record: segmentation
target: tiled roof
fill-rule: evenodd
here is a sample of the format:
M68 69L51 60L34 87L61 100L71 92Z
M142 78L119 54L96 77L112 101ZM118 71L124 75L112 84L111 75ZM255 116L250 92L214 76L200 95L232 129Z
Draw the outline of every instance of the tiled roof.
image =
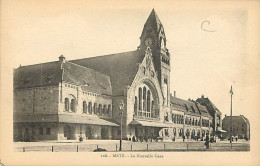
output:
M62 77L62 71L60 65L61 64L57 61L54 62L44 63L33 65L25 66L21 66L18 68L14 70L14 88L23 88L39 86L56 85L61 81Z
M171 108L182 111L188 114L195 115L200 115L208 117L212 118L211 117L206 107L192 100L185 100L175 97L171 96Z
M249 125L250 125L248 119L246 118L242 115L238 116L232 116L232 120L233 122L237 121L235 122L244 122L248 124ZM226 122L229 122L231 117L231 116L225 116L223 120L224 124Z
M201 115L206 116L210 116L209 112L208 112L207 108L199 103L196 102L196 107L197 105L199 112L200 110ZM194 102L195 102L195 101L194 100Z
M80 86L84 90L94 92L101 94L111 95L112 93L110 81L110 77L98 72L88 68L74 64L70 62L66 62L62 64L62 70L61 67L61 63L57 61L54 62L44 63L33 65L26 66L22 66L14 70L14 88L25 88L41 86L45 86L58 85L62 81L68 82Z
M70 62L67 62L63 64L64 73L63 74L63 81L69 82L77 85L81 85L81 88L84 90L94 92L101 94L105 94L110 95L112 94L112 91L110 81L110 77L101 73L98 72L92 69L87 68Z
M171 107L176 109L179 110L180 110L180 109L184 111L188 114L195 115L200 115L200 113L195 103L191 101L185 100L175 97L171 96L171 105L172 105Z
M196 101L205 106L206 106L209 111L213 112L213 111L217 113L219 115L223 114L219 111L219 110L209 99L205 97L200 97L202 98L198 98Z
M100 119L98 116L94 115L89 116L85 115L69 114L30 114L26 115L16 114L14 117L14 122L53 122L68 123L87 124L99 125L106 126L120 126L116 124L103 119Z
M126 86L130 86L132 83L137 73L139 65L142 61L145 55L141 55L140 51L136 49L136 51L127 52L102 56L81 59L75 60L71 60L70 62L89 68L90 68L104 74L110 76L110 78L112 89L112 94L115 95L122 95L124 92L124 87Z

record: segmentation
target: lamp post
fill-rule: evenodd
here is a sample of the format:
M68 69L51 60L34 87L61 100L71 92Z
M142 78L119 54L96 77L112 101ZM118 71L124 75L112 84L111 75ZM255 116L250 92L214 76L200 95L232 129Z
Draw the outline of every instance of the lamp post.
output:
M120 114L121 118L120 129L120 135L121 133L120 138L120 144L119 151L122 151L122 119L123 117L124 103L122 99L121 102L119 104L119 108L121 112Z
M232 129L233 131L232 122L232 102L233 90L231 85L230 96L231 94L231 111L230 124L230 137L231 149L232 147Z

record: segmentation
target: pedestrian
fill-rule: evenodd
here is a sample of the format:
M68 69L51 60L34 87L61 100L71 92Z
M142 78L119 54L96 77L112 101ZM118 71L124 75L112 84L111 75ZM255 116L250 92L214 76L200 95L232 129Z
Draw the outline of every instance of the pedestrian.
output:
M206 139L205 143L206 149L209 149L209 135L210 134L206 133L206 137L205 141Z
M185 136L183 134L183 142L185 142Z

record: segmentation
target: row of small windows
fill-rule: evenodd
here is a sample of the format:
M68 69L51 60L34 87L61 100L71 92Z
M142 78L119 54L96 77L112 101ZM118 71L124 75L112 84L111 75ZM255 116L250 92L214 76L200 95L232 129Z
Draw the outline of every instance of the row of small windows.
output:
M83 92L83 94L85 94L93 96L100 96L97 94L87 92ZM65 84L65 88L66 87L77 89L77 87L72 85L69 85Z
M88 114L92 114L103 115L110 116L111 112L111 105L103 105L101 104L97 105L97 103L92 104L92 102L88 102L88 103L85 101L83 101L83 106L82 104L83 112L84 113ZM68 112L76 112L76 100L72 98L70 102L68 98L65 98L65 111Z
M69 85L65 84L65 87L68 87L76 89L78 87L71 85Z
M85 101L83 101L83 113L90 114L94 114L101 115L110 116L111 114L111 105L105 105L94 103L93 107L92 104L92 102L89 102L87 106L87 102Z
M184 124L185 121L185 124L190 125L196 126L200 126L201 121L195 118L187 117L186 117L184 122L184 117L183 115L173 114L172 115L172 122L176 124ZM205 127L209 127L209 120L203 119L202 120L202 126ZM167 111L164 117L164 121L169 122L169 116Z
M173 133L174 137L181 137L186 136L188 139L191 135L191 138L200 137L205 137L206 133L209 133L209 131L202 130L202 135L200 134L201 132L199 129L197 132L197 134L194 129L191 131L188 129L186 131L184 136L184 132L182 128L177 131L176 128L173 128ZM165 136L169 136L169 129L165 129L164 132Z
M164 62L164 63L169 65L170 64L170 60L164 57L162 57L162 62Z

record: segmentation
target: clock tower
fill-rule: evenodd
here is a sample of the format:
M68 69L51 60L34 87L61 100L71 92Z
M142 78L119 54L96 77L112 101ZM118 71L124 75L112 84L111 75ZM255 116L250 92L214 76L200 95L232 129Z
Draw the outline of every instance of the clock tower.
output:
M153 9L148 18L144 26L140 39L140 44L139 49L144 53L148 45L151 49L151 50L158 79L163 92L164 102L163 106L170 106L170 54L166 46L166 42L167 42L164 29L162 24L154 9Z

